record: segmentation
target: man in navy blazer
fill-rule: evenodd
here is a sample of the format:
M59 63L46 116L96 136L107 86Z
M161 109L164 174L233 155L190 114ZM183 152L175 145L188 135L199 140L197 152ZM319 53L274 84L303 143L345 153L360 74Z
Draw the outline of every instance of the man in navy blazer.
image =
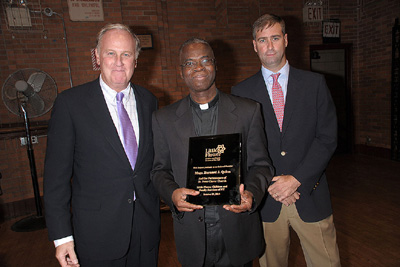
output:
M268 194L261 210L266 243L266 252L260 260L260 266L277 267L287 266L290 240L290 226L296 232L299 237L308 266L340 266L339 255L336 240L336 233L333 221L330 197L325 170L336 148L337 140L337 123L335 107L323 76L315 73L301 70L291 67L286 59L285 51L288 41L284 21L278 16L267 14L260 17L253 25L253 44L262 64L262 68L259 72L232 88L232 94L256 100L261 104L264 117L269 153L276 171L273 183L268 189ZM274 85L283 92L284 106L283 123L280 128L278 120L273 108L274 96ZM272 76L277 74L279 85L274 83Z
M157 107L157 101L154 95L142 87L130 83L140 50L140 41L127 26L120 24L108 24L100 31L97 39L96 56L101 69L100 77L93 81L62 92L56 99L49 125L44 177L44 196L46 220L50 240L55 240L56 256L61 266L156 266L160 233L159 198L149 178L153 159L153 141L151 127L151 114ZM138 150L136 164L132 166L124 149L124 139L116 105L116 96L119 91L123 93L123 104L126 109L136 135Z
M268 155L263 123L259 104L253 101L226 94L217 89L215 83L216 70L214 54L209 44L202 39L194 38L185 42L180 49L181 76L189 88L189 95L179 101L161 109L153 113L153 126L155 154L152 175L152 180L157 190L172 212L176 245L178 258L182 266L191 267L214 266L251 266L252 260L259 256L264 250L264 241L262 235L262 227L257 208L263 199L267 185L272 178L272 169ZM193 204L186 201L186 195L196 195L200 192L186 187L187 175L189 144L190 137L233 133L241 133L242 139L243 183L240 187L241 205L202 206Z

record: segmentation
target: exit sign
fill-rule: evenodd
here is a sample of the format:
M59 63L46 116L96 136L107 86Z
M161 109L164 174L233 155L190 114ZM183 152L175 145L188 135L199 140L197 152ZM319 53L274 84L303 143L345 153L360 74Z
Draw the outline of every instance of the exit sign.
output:
M326 43L339 43L340 41L340 21L338 20L331 20L327 21L323 21L322 24L322 32L323 42Z
M321 6L304 6L303 9L303 22L318 22L323 20L323 7Z

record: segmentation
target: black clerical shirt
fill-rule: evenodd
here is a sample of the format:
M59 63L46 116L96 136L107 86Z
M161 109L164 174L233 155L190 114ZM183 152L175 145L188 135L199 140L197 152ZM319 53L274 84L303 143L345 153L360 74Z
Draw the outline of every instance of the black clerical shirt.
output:
M205 104L199 104L195 102L191 97L190 102L192 110L195 132L197 136L216 135L217 133L218 104L219 100L219 91L217 90L216 96L209 102ZM205 224L216 224L219 220L219 215L217 210L217 206L205 206Z

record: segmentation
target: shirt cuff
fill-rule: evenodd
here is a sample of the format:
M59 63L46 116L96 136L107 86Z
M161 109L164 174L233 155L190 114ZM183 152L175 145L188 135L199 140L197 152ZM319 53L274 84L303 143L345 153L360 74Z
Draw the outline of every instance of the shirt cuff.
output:
M71 236L68 236L60 239L54 240L54 244L56 248L57 247L68 242L73 241L74 241L72 234Z

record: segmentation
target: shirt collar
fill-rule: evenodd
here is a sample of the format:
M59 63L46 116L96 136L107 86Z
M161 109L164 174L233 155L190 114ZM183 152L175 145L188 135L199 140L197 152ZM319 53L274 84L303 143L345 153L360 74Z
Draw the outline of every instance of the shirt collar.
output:
M192 106L197 109L204 110L206 110L215 106L219 99L219 91L217 88L216 92L216 96L209 102L205 104L199 104L192 99L190 95L190 100L191 106Z
M101 88L105 97L106 98L114 103L116 102L116 98L117 92L107 85L102 78L101 73L99 79ZM129 83L127 87L123 90L120 92L123 92L124 96L124 102L128 101L129 98L130 100L130 95L132 92L131 88L131 84Z
M280 73L279 79L280 78L288 79L289 73L289 63L287 59L286 62L284 66L278 71L276 73ZM272 74L276 74L263 66L261 68L262 74L265 80L266 81Z

